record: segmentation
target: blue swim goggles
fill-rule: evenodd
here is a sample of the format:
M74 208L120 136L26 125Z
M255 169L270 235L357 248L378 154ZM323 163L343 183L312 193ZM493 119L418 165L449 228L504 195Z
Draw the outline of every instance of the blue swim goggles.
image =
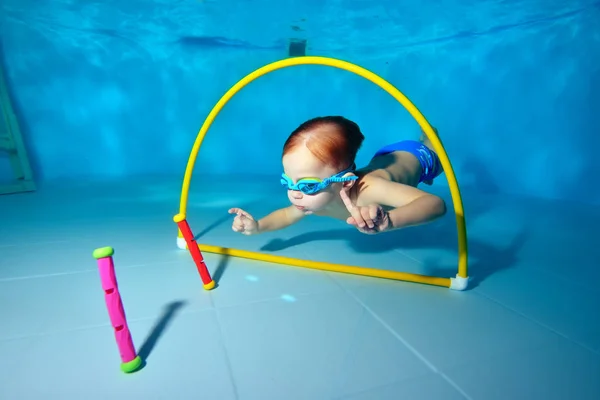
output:
M299 191L307 195L315 194L327 188L331 183L338 182L342 182L356 180L358 177L354 175L347 177L343 177L343 175L349 172L353 172L355 168L354 163L352 166L330 177L323 180L319 178L305 178L301 179L294 185L291 178L284 173L282 175L281 184L290 190Z

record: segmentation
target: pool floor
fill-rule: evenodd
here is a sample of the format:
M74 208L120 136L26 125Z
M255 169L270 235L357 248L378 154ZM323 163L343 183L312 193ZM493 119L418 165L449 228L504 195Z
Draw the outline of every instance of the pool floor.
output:
M206 292L189 253L176 247L177 228L172 219L179 209L180 178L149 178L132 181L77 182L43 185L37 192L0 197L0 399L101 399L120 396L131 399L292 400L502 399L600 399L600 372L600 244L597 239L600 207L489 194L463 193L469 234L469 289L461 292L434 286L321 271L205 253L205 261L219 286ZM187 210L189 224L200 242L298 258L447 277L455 276L457 265L456 227L452 208L444 218L429 225L375 236L361 235L343 222L310 217L287 230L249 237L232 232L228 207L240 206L259 217L288 201L281 188L251 179L236 182L235 177L199 177L193 183ZM119 353L108 316L93 249L112 245L119 289L135 346L146 365L136 373L121 373ZM449 200L445 188L432 188Z

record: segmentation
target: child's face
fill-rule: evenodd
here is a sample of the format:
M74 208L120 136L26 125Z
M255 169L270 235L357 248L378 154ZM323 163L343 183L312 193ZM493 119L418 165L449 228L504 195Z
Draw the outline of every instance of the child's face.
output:
M304 178L318 178L323 180L339 172L333 168L325 165L312 154L305 146L301 146L286 154L282 160L285 174L295 183ZM333 183L325 189L314 194L308 195L296 190L288 190L288 197L291 203L299 209L308 214L324 209L334 200L339 197L339 191L343 188L343 183Z

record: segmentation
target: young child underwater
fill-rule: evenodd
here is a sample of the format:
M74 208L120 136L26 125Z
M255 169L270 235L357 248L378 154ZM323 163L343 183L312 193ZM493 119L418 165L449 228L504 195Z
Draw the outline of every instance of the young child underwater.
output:
M377 151L367 166L356 170L355 159L365 137L357 124L341 116L326 116L308 120L291 133L284 145L282 160L284 171L281 182L286 188L291 205L274 211L258 221L249 213L239 208L229 208L229 214L236 214L231 229L245 235L251 235L282 229L296 223L308 215L326 216L343 220L365 234L374 234L427 223L445 215L446 203L439 197L425 192L417 188L420 182L430 185L443 171L440 161L424 133L418 141L407 140L388 145Z

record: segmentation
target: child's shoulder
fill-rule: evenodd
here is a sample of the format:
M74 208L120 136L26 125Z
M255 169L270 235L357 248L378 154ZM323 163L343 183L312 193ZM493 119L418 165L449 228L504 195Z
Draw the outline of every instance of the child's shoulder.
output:
M387 205L385 206L396 207L406 204L421 196L426 193L421 190L405 184L393 181L385 170L376 170L363 175L356 174L359 176L353 188L353 199L358 206L367 206L372 204Z
M363 171L365 170L356 172L358 178L353 186L351 199L355 201L358 206L366 206L378 201L376 200L381 197L381 193L385 190L386 185L390 182L389 176L385 176L385 171L379 170Z

